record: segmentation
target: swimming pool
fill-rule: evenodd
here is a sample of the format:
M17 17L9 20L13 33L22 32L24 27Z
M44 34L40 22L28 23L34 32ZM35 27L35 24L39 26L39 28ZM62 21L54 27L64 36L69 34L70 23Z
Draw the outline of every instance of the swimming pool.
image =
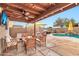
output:
M57 36L67 36L72 37L79 38L79 35L75 34L63 34L57 33L52 35Z

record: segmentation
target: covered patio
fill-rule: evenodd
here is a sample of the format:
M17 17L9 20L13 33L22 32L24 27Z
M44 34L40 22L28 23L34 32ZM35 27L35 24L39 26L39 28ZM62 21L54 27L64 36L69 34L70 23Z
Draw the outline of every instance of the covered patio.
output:
M63 49L58 50L56 49L59 49L60 45L60 44L57 43L59 42L53 41L50 39L52 37L48 36L50 37L46 37L49 35L47 35L45 30L41 27L39 26L38 28L37 24L38 26L37 22L46 18L50 16L55 15L64 11L72 8L79 5L79 3L3 3L1 4L0 5L1 9L2 7L2 13L1 11L0 16L4 11L7 15L8 16L6 25L2 25L1 21L0 23L1 23L0 27L3 28L4 26L4 31L2 32L6 32L3 35L3 39L2 36L0 38L0 39L2 43L0 43L1 44L0 49L0 55L7 56L5 55L14 56L20 56L18 55L23 56L53 56L68 55L79 55L78 53L73 54L75 53L73 52L69 54L65 53L67 54L63 54L64 52L65 51L60 51ZM14 26L13 27L12 21L24 22L27 23L27 26L23 28L22 27ZM58 45L55 46L58 46L58 47L53 46L52 47L48 47L47 45L48 43L46 42L51 42ZM28 24L32 24L32 27L30 28L29 29ZM41 24L44 26L46 26L46 24ZM63 44L62 44L63 45L62 47L66 46ZM54 36L52 39L55 39ZM2 28L1 32L3 30ZM75 51L74 48L73 51ZM0 36L1 35L3 34L0 34ZM78 49L77 52L79 51ZM1 15L0 17L1 19ZM68 50L67 48L66 50Z

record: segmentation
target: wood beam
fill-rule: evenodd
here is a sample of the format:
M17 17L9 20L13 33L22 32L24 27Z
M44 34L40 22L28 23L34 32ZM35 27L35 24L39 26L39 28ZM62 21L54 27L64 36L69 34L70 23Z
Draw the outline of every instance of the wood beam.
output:
M70 3L63 3L59 4L61 3L56 3L55 6L52 5L47 12L55 10L67 5L68 4Z
M19 19L19 20L26 20L23 17L15 16L14 15L10 15L8 17L11 17L14 18L16 20L16 19ZM16 18L16 19L15 18Z
M14 21L25 22L29 23L27 20L19 18L11 17L7 17L12 21Z
M8 12L6 12L8 16L9 17L15 20L24 22L24 19L27 23L29 19L30 20L32 19L30 18L26 19L25 17L21 16L19 16L15 14Z
M22 16L22 12L18 11L14 9L6 9L5 12L6 10L11 12L14 13L21 14Z
M38 3L39 5L46 8L46 7L50 5L49 3L45 3L41 4L43 3Z
M11 12L11 13L23 16L23 13L14 9L12 9L8 8L10 9L5 9L5 11ZM29 13L29 15L26 15L26 13L27 13L29 12L25 12L25 17L26 16L39 16L32 13Z
M53 3L37 3L38 5L42 7L47 9L47 8L51 6L55 6L57 4Z
M21 4L6 4L9 6L17 8L23 10L30 12L34 14L40 14L40 13L33 10Z
M51 11L53 11L60 8L61 7L65 6L66 5L70 3L66 3L62 4L64 3L60 4L58 3L56 4L54 5L56 6L50 5L50 9L49 7L46 12L42 13L43 14L37 17L38 18L42 17L47 14Z
M15 12L15 13L23 16L23 12L20 11L15 8L14 8L10 6L7 6L10 8L6 8L6 10L11 12ZM40 15L29 12L26 12L24 13L29 13L28 17L29 15L38 17ZM25 16L27 16L26 14Z
M73 2L72 4L66 4L66 5L59 8L57 8L54 10L49 11L46 13L37 18L35 21L33 20L30 22L35 22L43 19L48 17L48 16L57 14L58 13L62 12L61 9L63 9L63 11L64 11L76 6ZM67 9L65 9L66 7ZM68 8L68 7L69 7L70 8Z
M46 11L46 9L47 8L43 7L37 3L33 3L33 7L32 5L31 8L37 11Z
M38 7L34 4L30 3L32 4L20 4L20 6L24 6L22 7L27 9L26 10L26 11L30 10L36 12L37 14L41 14L40 11L45 11L45 9ZM27 7L28 8L26 8L26 7Z
M7 14L8 13L9 13L13 15L13 14L16 15L24 17L22 13L21 15L21 13L17 11L11 10L7 9L9 10L5 10ZM25 17L34 16L36 15L28 14L30 15L26 15Z
M15 16L17 15L20 16L24 16L22 14L15 12L14 12L11 10L5 10L6 13L8 14L8 13L12 15L16 15Z
M9 16L13 16L17 18L23 17L24 18L27 20L32 20L32 17L33 15L24 16L16 13L11 13L10 11L6 11L7 15ZM27 16L28 19L26 19Z

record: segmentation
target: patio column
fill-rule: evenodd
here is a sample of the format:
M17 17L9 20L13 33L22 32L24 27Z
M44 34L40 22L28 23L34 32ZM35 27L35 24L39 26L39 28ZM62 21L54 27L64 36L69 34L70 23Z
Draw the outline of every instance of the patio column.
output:
M1 24L1 13L0 15L0 26Z
M34 23L34 36L36 36L36 23Z

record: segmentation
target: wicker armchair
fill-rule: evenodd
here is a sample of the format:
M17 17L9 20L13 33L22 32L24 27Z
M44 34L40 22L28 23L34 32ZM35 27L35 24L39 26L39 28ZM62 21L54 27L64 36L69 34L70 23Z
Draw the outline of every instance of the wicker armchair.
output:
M18 40L17 42L16 38L12 38L11 37L10 42L6 42L6 46L5 51L7 52L11 50L12 49L16 49L17 51L18 47L17 48L18 44Z
M28 36L27 38L26 36L26 41L25 45L26 49L26 53L28 52L32 53L30 52L33 52L33 49L35 54L36 50L36 41L35 36Z
M46 33L44 32L42 33L40 33L42 34L38 37L41 48L43 46L46 46Z

